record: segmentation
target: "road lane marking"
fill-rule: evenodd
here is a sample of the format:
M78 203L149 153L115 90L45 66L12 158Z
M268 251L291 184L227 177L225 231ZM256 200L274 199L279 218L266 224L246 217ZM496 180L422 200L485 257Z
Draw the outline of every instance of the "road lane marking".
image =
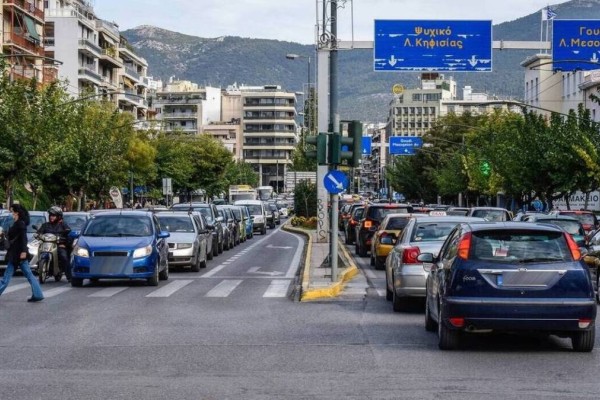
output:
M72 287L68 286L64 286L56 288L46 291L44 291L44 297L46 298L50 298L61 294L68 291L72 290Z
M289 268L285 276L287 278L293 278L298 270L298 268L303 250L304 250L303 241L298 235L287 232L281 229L280 232L293 236L297 240L298 244L291 263Z
M168 297L177 291L184 287L193 282L193 280L176 280L178 281L173 281L169 283L163 287L152 292L144 297Z
M209 271L201 276L203 278L210 277L214 275L219 272L227 266L228 265L222 264Z
M289 285L292 280L273 280L265 292L263 297L268 298L282 297L286 297Z
M9 286L3 293L4 294L12 293L13 292L30 287L30 285L27 281L26 283L22 283L14 285Z
M123 291L128 289L128 287L110 287L91 294L87 296L89 297L102 298L107 298L117 294Z
M221 282L207 293L205 297L227 297L243 280L224 280Z

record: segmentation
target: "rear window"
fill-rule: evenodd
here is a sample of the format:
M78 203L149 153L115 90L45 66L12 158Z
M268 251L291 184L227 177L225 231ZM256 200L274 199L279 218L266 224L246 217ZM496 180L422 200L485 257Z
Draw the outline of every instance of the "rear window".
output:
M246 205L247 209L248 209L250 214L253 215L262 215L263 211L262 212L262 207L259 205Z
M410 241L413 242L436 241L441 241L445 240L447 236L451 231L457 224L457 222L424 222L422 223L418 223L413 231Z
M541 218L538 222L552 224L558 226L562 228L571 235L579 235L583 236L585 233L581 225L578 221L560 220L554 220L550 219L546 220Z
M472 214L473 217L476 217L483 218L489 221L506 221L507 219L506 212L502 210L474 210Z
M367 217L373 220L381 221L386 215L396 213L408 213L413 212L408 207L404 206L405 207L370 207L368 213Z
M572 261L572 257L563 233L557 232L515 231L503 230L498 231L475 232L472 237L469 258L493 261L514 263Z
M385 228L387 230L400 230L404 229L408 222L409 218L403 217L398 217L394 218L391 218L388 222Z
M595 225L596 221L595 220L595 216L592 214L587 213L565 212L561 212L561 215L567 215L575 218L579 220L582 224L591 225Z

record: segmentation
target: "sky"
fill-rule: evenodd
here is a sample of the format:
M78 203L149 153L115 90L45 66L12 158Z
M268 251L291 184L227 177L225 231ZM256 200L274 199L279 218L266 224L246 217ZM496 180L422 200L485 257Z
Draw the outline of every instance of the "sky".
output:
M99 18L117 23L121 31L144 25L150 25L177 32L204 38L215 38L223 36L236 36L259 39L272 39L307 44L315 44L317 12L322 19L323 0L90 0ZM544 7L568 2L565 0L458 0L337 0L341 7L338 12L338 36L340 40L373 40L373 21L377 19L399 20L404 19L429 20L492 20L493 25L519 18L539 11Z

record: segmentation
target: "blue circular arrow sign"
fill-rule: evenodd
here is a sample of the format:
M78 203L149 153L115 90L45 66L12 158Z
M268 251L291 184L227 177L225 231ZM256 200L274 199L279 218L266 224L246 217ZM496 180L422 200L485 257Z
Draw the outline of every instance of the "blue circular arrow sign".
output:
M347 189L349 183L347 175L341 171L336 170L332 170L327 173L324 178L324 185L327 191L332 194L337 194Z

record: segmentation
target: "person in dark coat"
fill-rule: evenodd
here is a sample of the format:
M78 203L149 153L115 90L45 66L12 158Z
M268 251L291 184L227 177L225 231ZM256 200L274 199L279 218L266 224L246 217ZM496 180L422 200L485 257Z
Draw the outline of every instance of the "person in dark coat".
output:
M29 223L29 214L27 210L19 204L12 204L11 209L14 221L8 232L8 237L10 245L6 255L7 265L4 275L0 283L0 296L9 284L16 268L21 268L21 270L31 285L32 295L27 301L30 302L37 302L44 299L41 287L39 283L31 271L27 257L27 226Z

